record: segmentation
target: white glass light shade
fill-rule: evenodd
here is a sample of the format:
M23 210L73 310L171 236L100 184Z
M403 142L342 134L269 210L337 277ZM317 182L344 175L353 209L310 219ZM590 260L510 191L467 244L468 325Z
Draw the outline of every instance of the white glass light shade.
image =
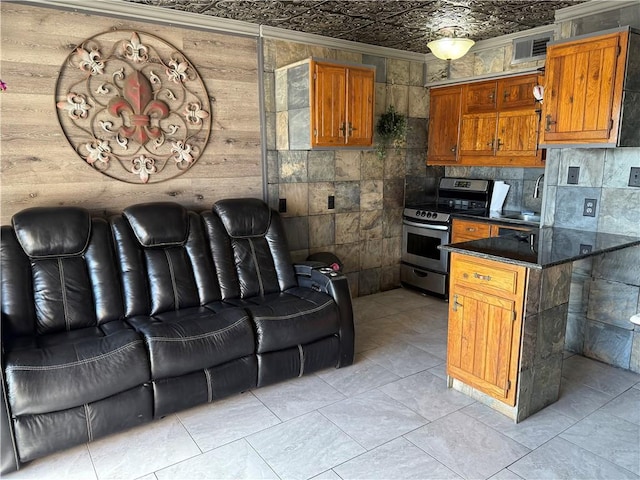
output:
M436 57L445 60L455 60L464 56L475 43L473 40L464 38L458 38L445 37L427 43L427 46Z

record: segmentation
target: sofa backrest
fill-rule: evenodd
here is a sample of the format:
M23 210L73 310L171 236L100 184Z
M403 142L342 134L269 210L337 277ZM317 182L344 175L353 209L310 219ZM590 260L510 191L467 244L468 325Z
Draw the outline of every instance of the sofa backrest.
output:
M221 299L216 272L207 244L201 217L176 203L166 202L156 202L130 206L123 211L122 215L116 215L110 219L113 232L117 258L120 265L126 316L152 315L184 308L200 306Z
M259 199L243 198L221 200L215 203L211 211L202 213L214 261L218 269L221 292L224 299L239 298L248 298L283 291L297 285L294 269L291 260L280 215Z
M88 211L75 207L38 207L23 210L12 217L12 226L3 226L1 234L0 261L2 277L2 335L4 340L14 337L48 334L99 325L122 317L123 309L116 265L114 258L109 225L105 219L91 217Z

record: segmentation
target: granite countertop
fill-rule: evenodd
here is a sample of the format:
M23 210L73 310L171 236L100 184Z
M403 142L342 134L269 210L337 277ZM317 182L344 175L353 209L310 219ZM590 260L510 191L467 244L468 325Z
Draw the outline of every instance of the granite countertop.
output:
M551 227L544 227L528 232L516 233L466 242L443 245L439 248L446 251L466 254L477 257L490 259L537 269L541 269L564 263L572 262L579 259L640 244L640 237L636 237L612 234Z

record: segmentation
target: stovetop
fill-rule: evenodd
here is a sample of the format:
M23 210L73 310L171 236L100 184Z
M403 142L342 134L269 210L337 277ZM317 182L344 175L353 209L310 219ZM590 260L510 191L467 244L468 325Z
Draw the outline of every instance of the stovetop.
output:
M407 204L403 212L403 218L423 223L448 223L452 213L463 213L467 215L487 216L490 196L493 184L491 180L468 179L460 178L444 177L440 178L436 201L431 203Z
M465 215L482 216L487 216L488 213L486 208L477 205L472 202L464 205L456 204L452 205L431 203L424 204L408 205L403 209L403 216L408 219L422 222L443 223L450 222L451 214L460 213L464 213Z

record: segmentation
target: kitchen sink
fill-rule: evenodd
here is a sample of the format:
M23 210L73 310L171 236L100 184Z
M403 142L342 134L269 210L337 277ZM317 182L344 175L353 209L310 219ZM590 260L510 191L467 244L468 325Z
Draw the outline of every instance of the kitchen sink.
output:
M511 214L503 215L502 218L508 219L519 220L527 222L536 223L540 223L542 217L538 214L518 213L520 214Z

